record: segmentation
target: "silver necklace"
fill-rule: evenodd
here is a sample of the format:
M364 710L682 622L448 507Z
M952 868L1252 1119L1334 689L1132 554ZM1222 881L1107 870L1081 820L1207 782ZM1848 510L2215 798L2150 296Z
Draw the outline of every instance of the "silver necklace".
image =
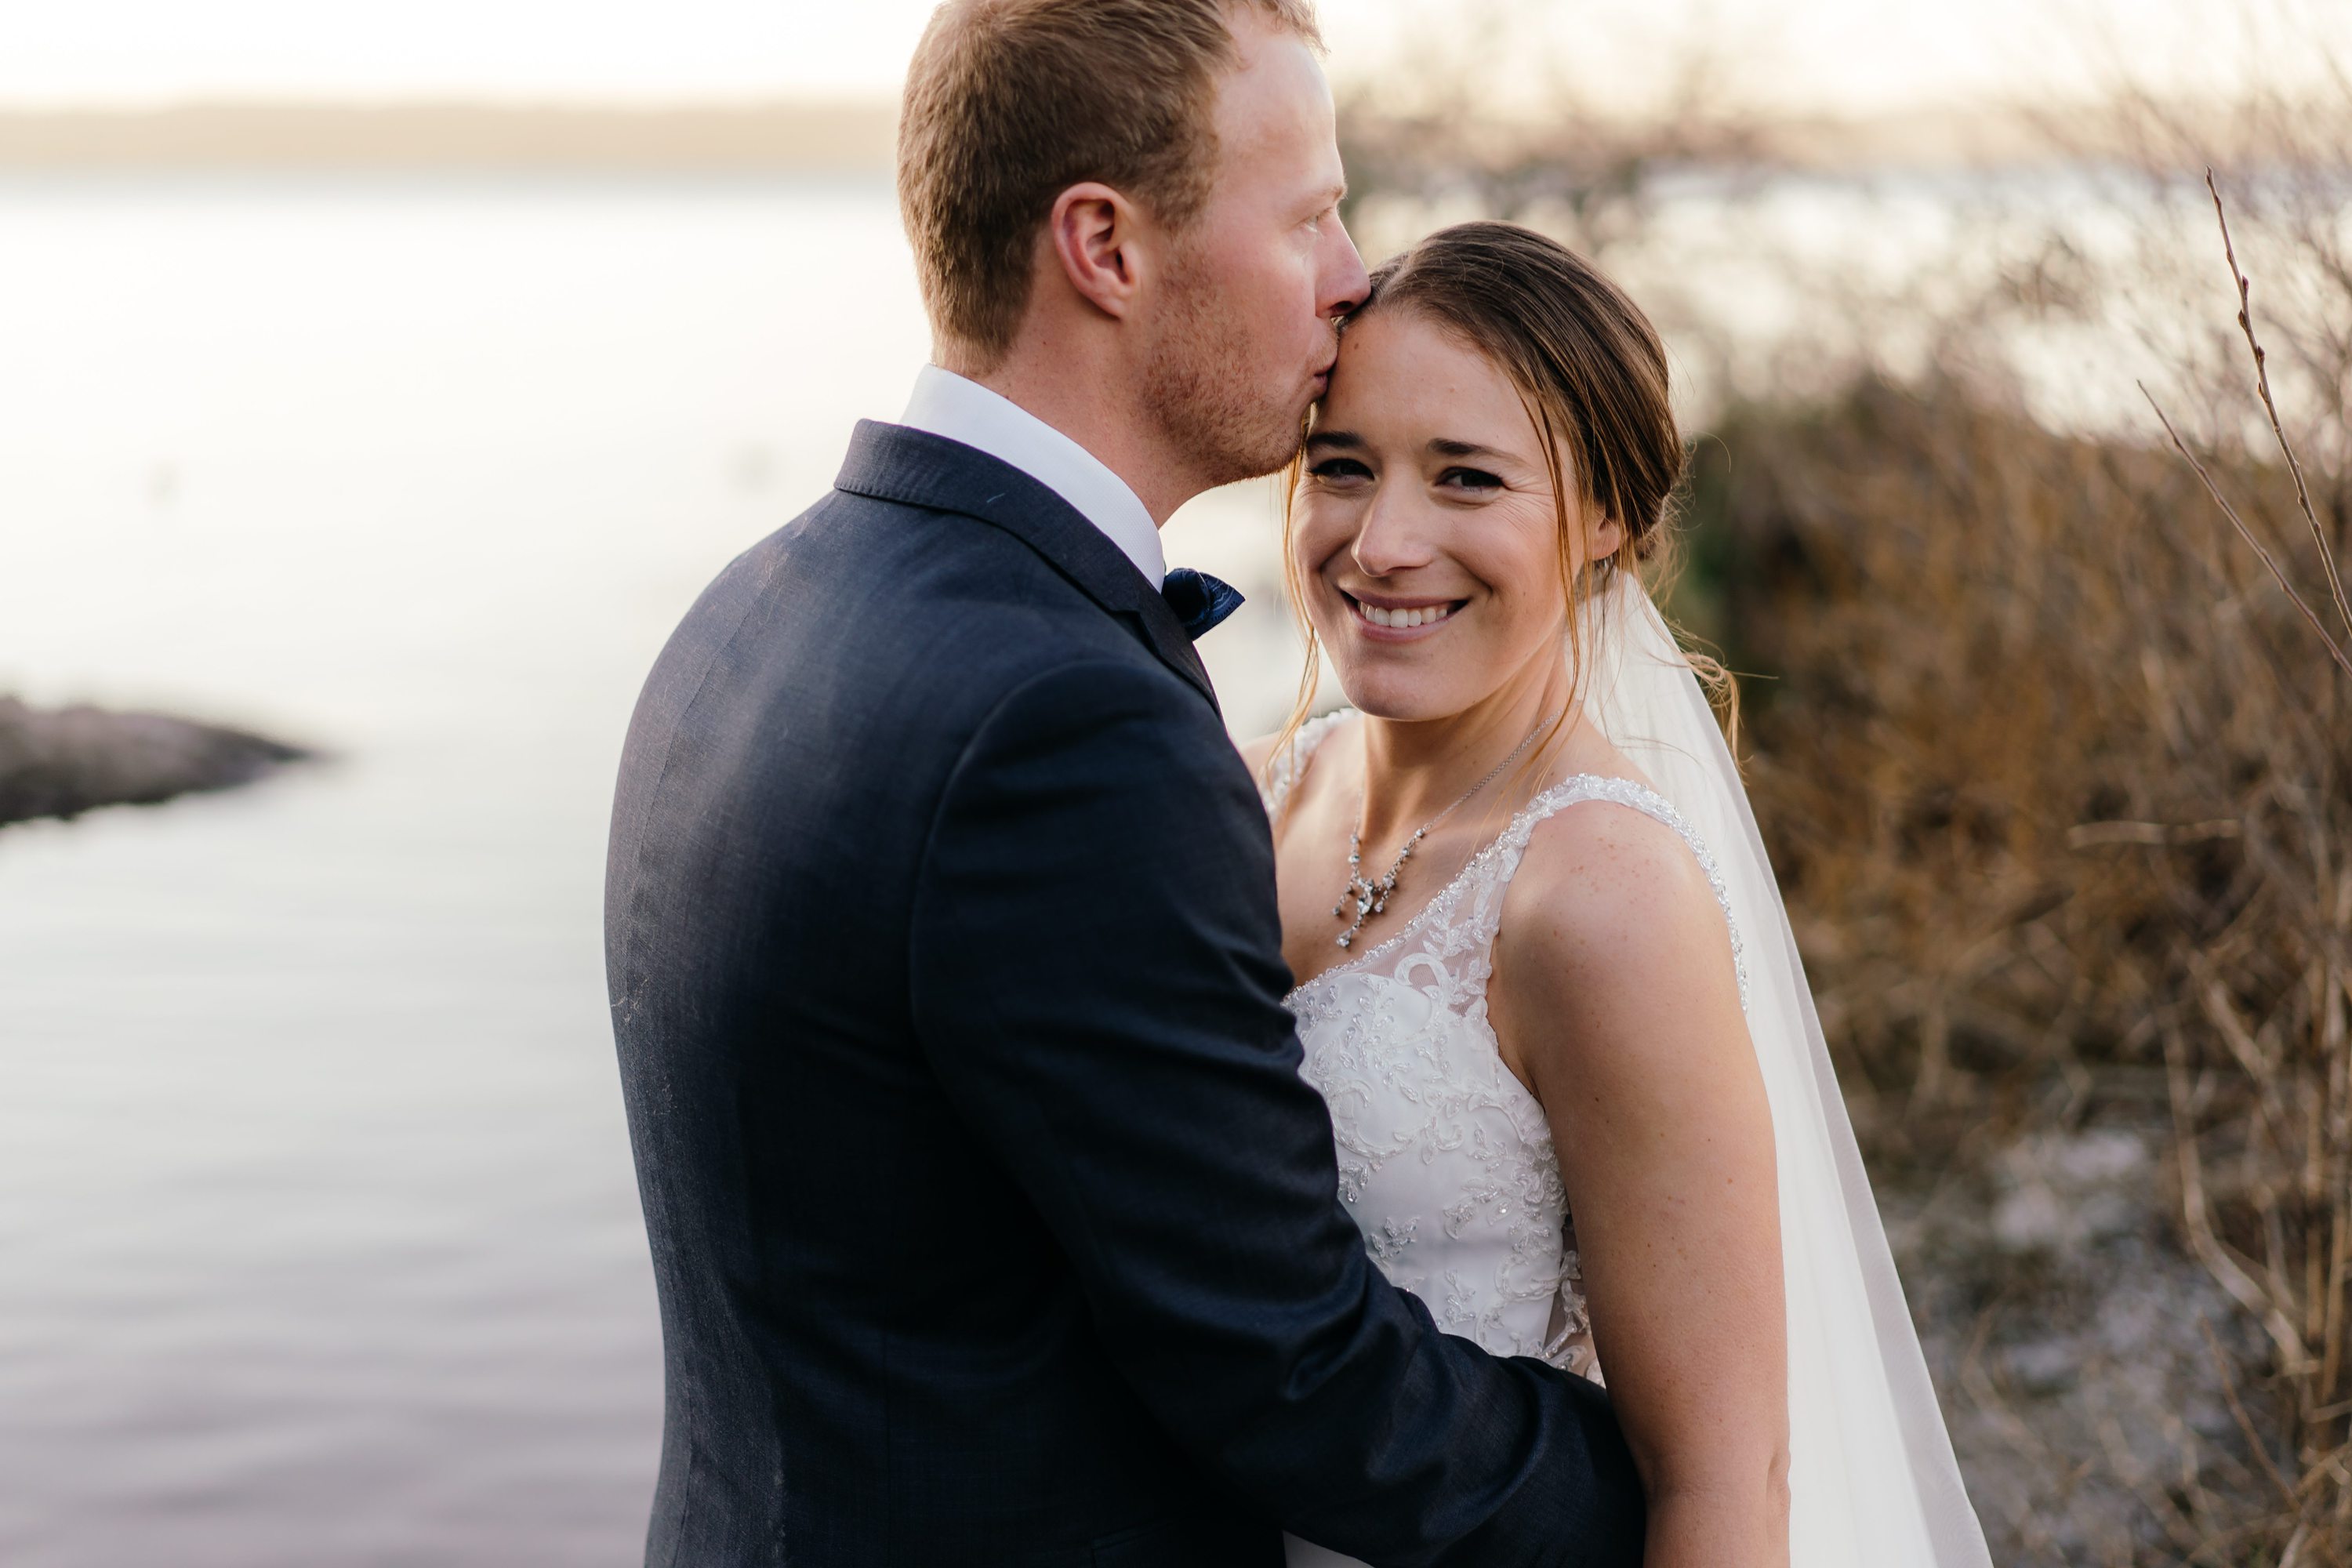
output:
M1496 778L1523 754L1543 731L1564 716L1564 710L1538 722L1505 759L1450 805L1409 837L1391 868L1377 882L1365 879L1361 872L1361 834L1364 800L1360 795L1358 819L1351 830L1348 884L1331 914L1343 919L1351 901L1357 912L1352 924L1336 939L1338 947L1348 950L1368 921L1384 912L1403 868L1421 841L1452 814Z

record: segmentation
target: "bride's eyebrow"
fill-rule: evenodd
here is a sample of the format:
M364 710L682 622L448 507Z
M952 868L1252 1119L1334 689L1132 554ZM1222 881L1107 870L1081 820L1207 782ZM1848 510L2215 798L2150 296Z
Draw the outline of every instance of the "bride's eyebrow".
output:
M1460 458L1507 458L1510 454L1479 444L1437 437L1427 443L1427 450L1437 456Z
M1317 430L1307 437L1305 444L1309 452L1320 447L1346 450L1361 450L1368 445L1361 437L1354 433L1342 430Z

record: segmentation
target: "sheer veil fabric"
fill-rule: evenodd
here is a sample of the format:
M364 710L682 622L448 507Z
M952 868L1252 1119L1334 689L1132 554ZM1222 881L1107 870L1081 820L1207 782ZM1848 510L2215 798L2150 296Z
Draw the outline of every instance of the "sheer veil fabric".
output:
M1738 771L1700 685L1656 606L1631 574L1621 574L1591 601L1587 705L1605 733L1716 850L1750 971L1749 1029L1763 1073L1774 1124L1788 1310L1791 1456L1791 1563L1801 1568L1991 1568L1988 1547L1963 1484L1829 1056L1785 909Z

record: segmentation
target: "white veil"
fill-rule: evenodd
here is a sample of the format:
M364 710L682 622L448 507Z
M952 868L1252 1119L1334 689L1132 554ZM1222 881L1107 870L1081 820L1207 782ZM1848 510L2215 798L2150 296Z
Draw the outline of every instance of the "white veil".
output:
M1739 774L1704 692L1657 608L1628 573L1594 595L1588 712L1691 825L1719 861L1749 976L1748 1025L1767 1088L1775 1133L1788 1314L1791 1458L1791 1562L1801 1568L1990 1568L1987 1544L1966 1493L1835 1077L1787 915Z

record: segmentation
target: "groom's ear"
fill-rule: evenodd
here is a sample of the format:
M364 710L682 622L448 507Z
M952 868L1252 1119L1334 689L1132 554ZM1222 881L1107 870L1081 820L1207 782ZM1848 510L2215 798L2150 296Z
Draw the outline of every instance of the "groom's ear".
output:
M1139 212L1123 194L1100 183L1081 183L1061 192L1049 216L1045 237L1064 276L1081 297L1108 316L1123 320L1131 309L1139 289L1143 260L1139 247L1145 227Z

